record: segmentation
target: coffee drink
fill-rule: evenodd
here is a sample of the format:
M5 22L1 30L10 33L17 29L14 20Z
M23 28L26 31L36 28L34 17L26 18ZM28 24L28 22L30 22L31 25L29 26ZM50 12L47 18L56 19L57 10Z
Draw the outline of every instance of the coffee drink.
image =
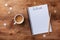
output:
M22 16L18 15L18 17L17 15L15 19L17 22L21 22L22 20Z

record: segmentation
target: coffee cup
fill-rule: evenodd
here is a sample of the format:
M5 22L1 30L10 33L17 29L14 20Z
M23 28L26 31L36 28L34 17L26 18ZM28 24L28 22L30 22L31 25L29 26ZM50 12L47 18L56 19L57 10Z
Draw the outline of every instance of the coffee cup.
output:
M24 16L22 14L18 14L14 17L14 21L15 23L13 24L22 24L24 21Z

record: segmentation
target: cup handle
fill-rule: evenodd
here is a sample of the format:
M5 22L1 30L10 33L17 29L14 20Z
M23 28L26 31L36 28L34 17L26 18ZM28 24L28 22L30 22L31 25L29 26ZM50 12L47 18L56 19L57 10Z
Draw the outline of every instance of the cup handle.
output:
M17 22L14 22L14 26L16 23Z

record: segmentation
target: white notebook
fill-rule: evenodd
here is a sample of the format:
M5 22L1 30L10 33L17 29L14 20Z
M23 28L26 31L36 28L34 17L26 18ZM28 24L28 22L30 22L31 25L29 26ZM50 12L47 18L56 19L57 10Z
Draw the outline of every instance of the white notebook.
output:
M49 20L50 19L48 9L48 5L46 4L44 5L35 6L31 7L28 7L28 11L30 22L32 31L32 35L40 34L48 32ZM52 30L50 27L50 32L52 32ZM49 26L51 27L51 25Z

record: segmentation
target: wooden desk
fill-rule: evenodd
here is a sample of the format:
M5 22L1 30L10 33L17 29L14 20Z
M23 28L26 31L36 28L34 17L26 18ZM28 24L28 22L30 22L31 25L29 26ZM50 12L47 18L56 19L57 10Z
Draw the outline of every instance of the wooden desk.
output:
M0 0L0 40L60 40L60 0L52 0L54 1L50 0L42 0L44 1L40 0ZM43 34L33 36L32 34L31 36L31 32L30 28L28 15L27 11L27 7L38 5L42 5L40 4L48 4L49 8L49 12L52 14L51 19L52 26L53 32L49 34L45 33L43 33L47 35L46 36L44 39ZM13 19L16 14L20 14L21 13L24 15L25 19L24 23L20 25L18 25L16 24L17 25L12 24L14 23ZM8 15L9 8L10 7L12 7L13 8L10 15L9 13ZM7 4L8 2L8 7L6 7L4 6L6 2ZM6 23L8 25L6 27L2 24ZM54 14L54 10L56 10L55 12Z

